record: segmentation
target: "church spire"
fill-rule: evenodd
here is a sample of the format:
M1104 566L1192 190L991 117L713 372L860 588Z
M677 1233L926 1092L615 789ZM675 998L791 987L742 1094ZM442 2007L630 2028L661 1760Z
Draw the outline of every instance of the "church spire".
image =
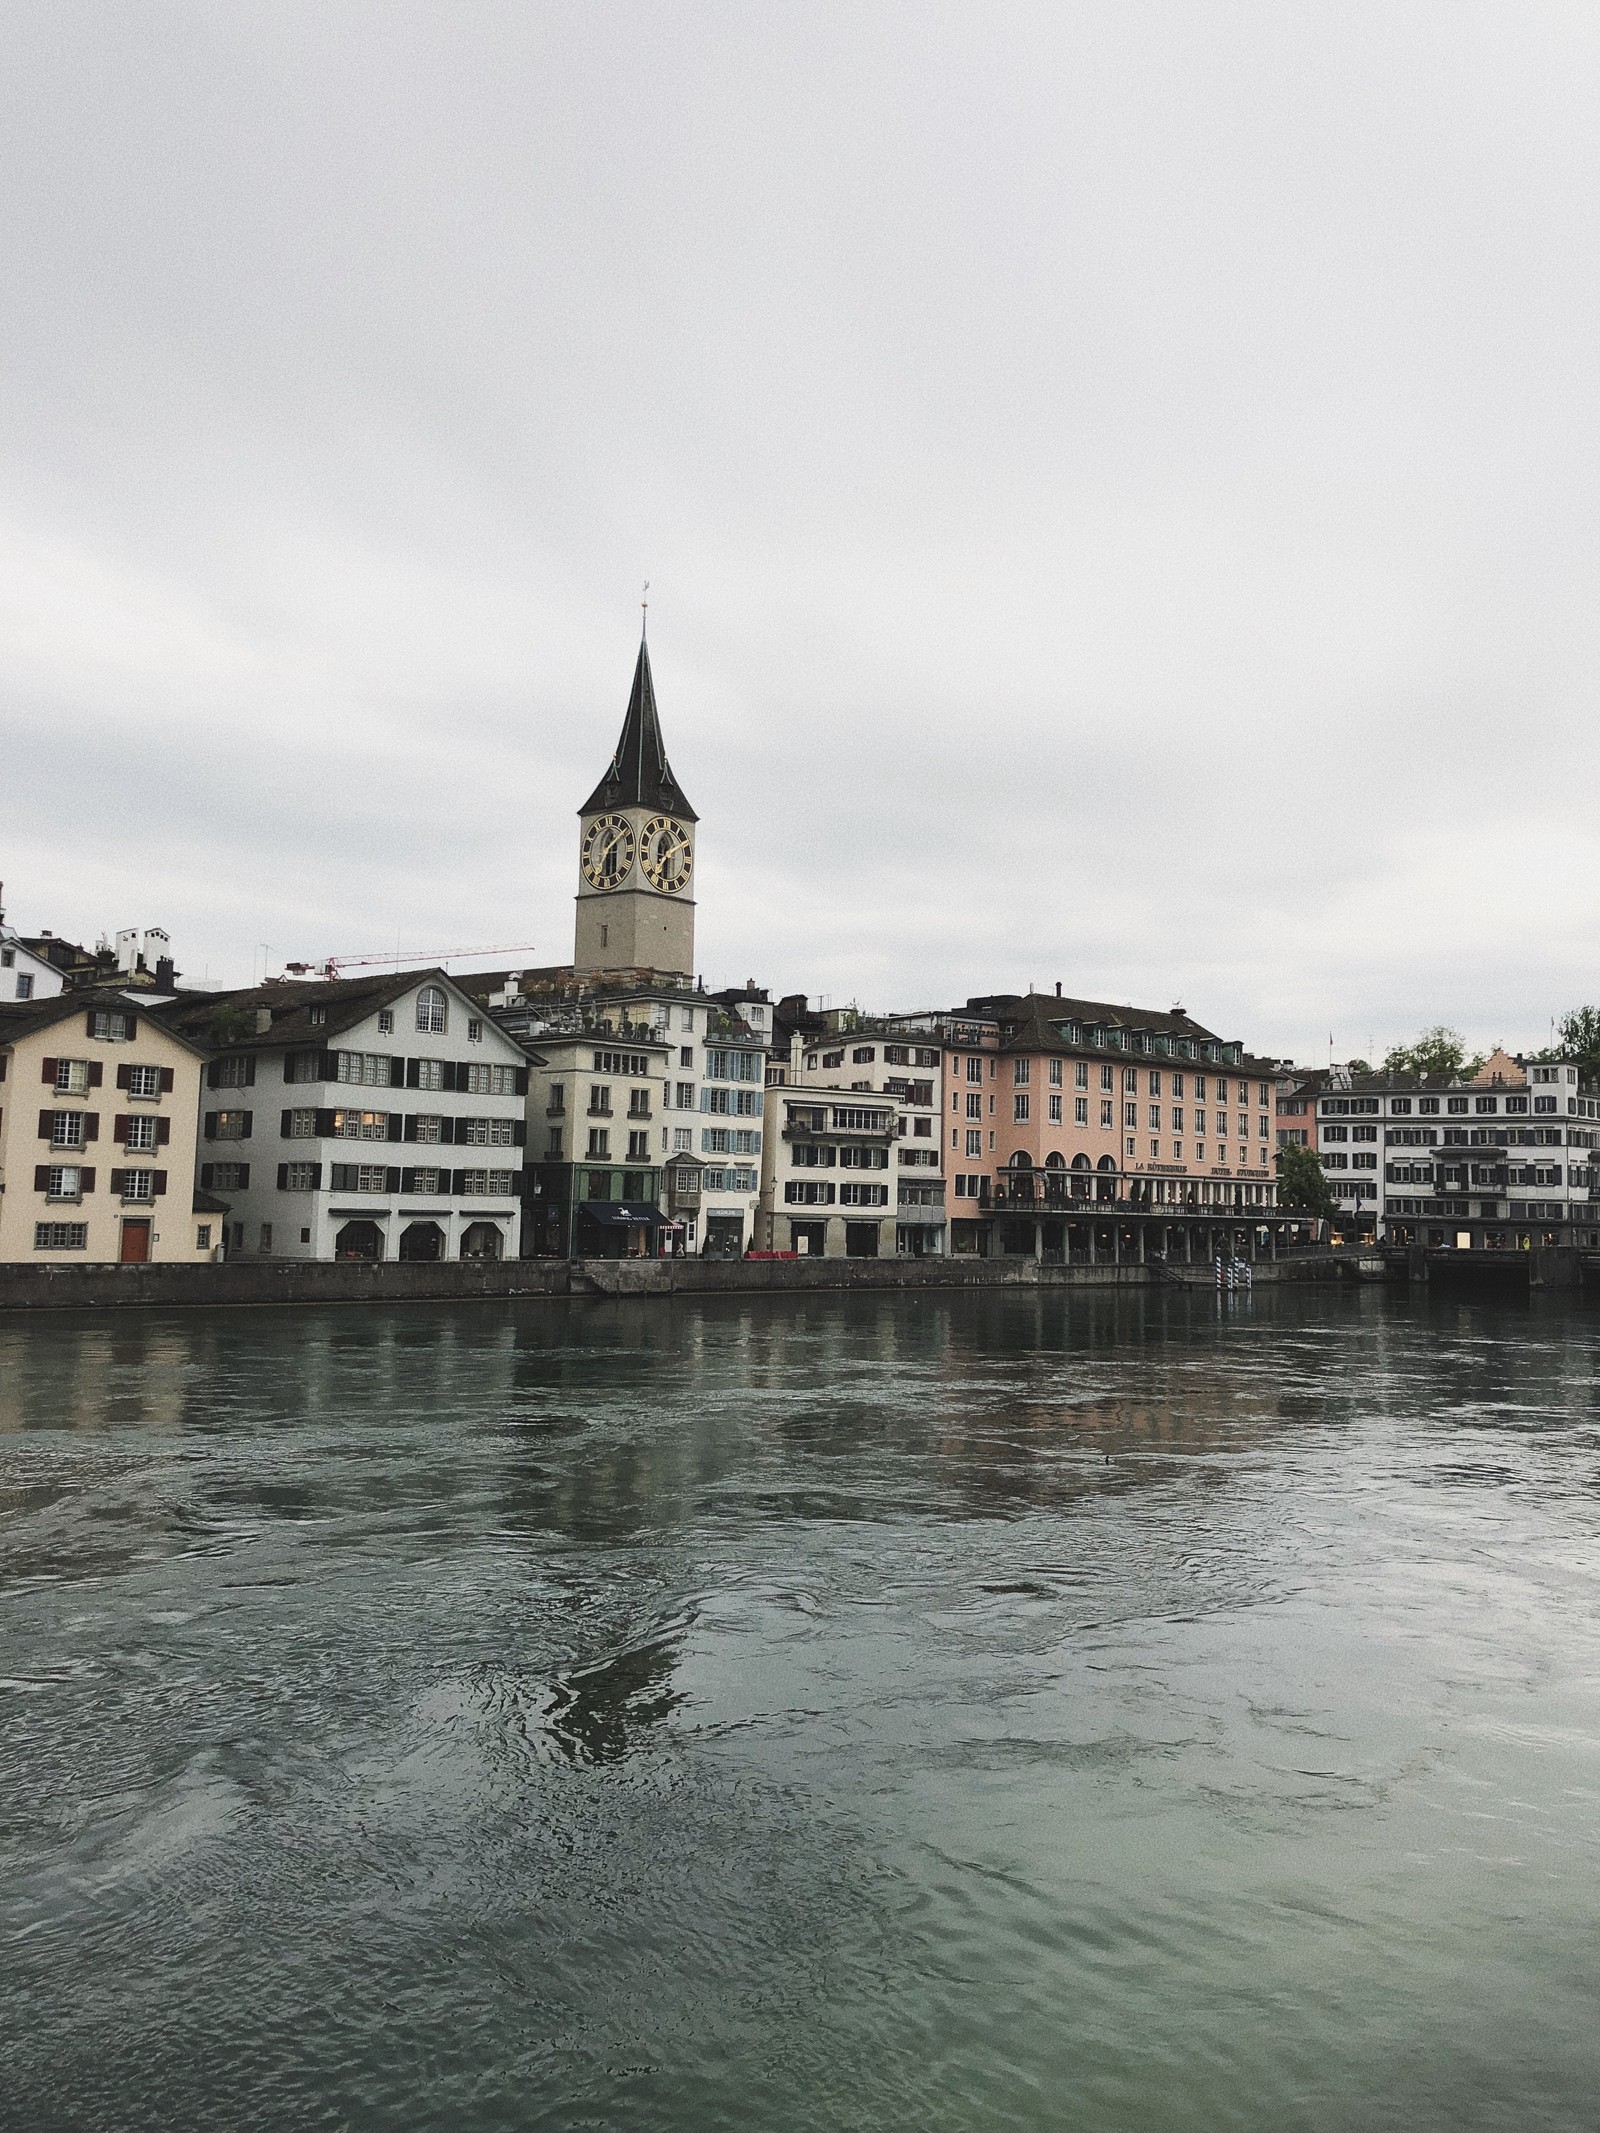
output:
M668 764L657 711L647 643L643 629L632 690L618 745L606 773L578 813L585 816L626 807L643 807L692 822L698 819Z

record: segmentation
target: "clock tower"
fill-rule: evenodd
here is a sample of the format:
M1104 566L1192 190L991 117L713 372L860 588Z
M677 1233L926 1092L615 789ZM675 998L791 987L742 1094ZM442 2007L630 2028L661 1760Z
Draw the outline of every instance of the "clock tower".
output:
M642 635L631 695L619 741L608 769L580 811L580 882L577 896L575 967L592 971L644 969L693 976L694 904L692 889L696 817L667 762L657 711L647 645Z

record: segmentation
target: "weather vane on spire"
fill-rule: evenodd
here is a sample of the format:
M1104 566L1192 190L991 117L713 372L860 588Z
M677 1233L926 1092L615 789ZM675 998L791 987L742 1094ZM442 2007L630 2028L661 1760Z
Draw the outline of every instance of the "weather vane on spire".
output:
M644 581L642 600L641 598L642 620L641 633L643 637L647 632L647 624L649 581Z

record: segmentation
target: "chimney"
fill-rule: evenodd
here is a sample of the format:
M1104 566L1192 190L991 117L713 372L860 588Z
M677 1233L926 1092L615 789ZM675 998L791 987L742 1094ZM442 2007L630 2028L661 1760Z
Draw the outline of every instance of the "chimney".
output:
M1055 996L1059 999L1062 995L1062 986L1061 981L1056 981L1055 986Z
M155 968L155 983L158 990L169 991L174 989L176 973L173 959L169 957L162 957L157 960Z

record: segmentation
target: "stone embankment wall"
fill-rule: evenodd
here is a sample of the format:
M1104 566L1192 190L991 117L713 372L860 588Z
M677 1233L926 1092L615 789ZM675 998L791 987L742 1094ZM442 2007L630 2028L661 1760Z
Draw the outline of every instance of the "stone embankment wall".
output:
M1181 1279L1146 1265L1066 1266L1019 1258L938 1258L914 1259L711 1260L707 1259L470 1262L282 1263L0 1266L0 1310L269 1306L340 1303L769 1293L783 1294L818 1290L1174 1286L1211 1290L1211 1280L1202 1266L1186 1269ZM1329 1253L1255 1264L1255 1282L1340 1278L1357 1270Z

